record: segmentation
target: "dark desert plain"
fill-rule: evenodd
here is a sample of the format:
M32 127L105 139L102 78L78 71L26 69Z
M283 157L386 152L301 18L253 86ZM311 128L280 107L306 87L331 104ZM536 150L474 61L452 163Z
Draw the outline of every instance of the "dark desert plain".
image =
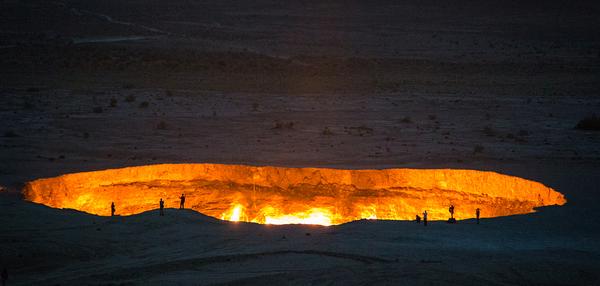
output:
M0 2L0 268L7 270L7 285L600 285L600 130L600 66L600 1L533 1L529 0L451 1L330 1L74 0L70 1L6 0ZM165 196L165 216L159 216L157 194L174 182L152 177L152 183L90 182L89 196L102 195L102 189L133 191L139 200L151 198L143 210L126 216L121 202L116 205L116 217L109 217L110 203L82 196L72 199L86 206L106 207L103 215L71 207L36 203L24 192L33 180L73 173L168 163L204 163L248 166L249 173L234 174L246 181L180 181L187 189L191 209L204 202L194 191L219 192L293 192L281 205L291 206L309 195L337 200L338 188L369 196L396 190L360 189L381 178L353 178L346 184L328 184L318 170L292 189L274 189L267 166L353 170L410 169L464 169L494 172L538 182L564 195L566 203L508 215L492 216L484 211L479 225L472 211L478 201L503 212L503 198L489 198L485 182L467 179L479 193L477 198L445 184L446 177L435 177L441 187L416 191L409 198L425 206L413 207L416 216L436 201L445 212L432 212L428 226L406 219L358 216L355 221L327 226L303 224L262 224L212 216L221 206L204 206L209 211L178 210L178 196ZM455 204L458 223L446 223L446 204ZM49 188L42 195L59 200L70 196ZM293 179L281 170L279 183ZM70 192L66 178L59 191ZM527 190L506 190L516 197ZM510 208L527 203L516 198ZM122 192L115 200L134 194Z

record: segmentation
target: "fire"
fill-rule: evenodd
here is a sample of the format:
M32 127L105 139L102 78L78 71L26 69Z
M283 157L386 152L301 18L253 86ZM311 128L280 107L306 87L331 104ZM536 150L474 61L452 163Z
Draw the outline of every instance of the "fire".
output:
M361 219L367 219L372 220L377 219L376 205L371 205L366 207L365 207L363 211L361 211L360 216Z
M279 215L265 216L264 223L267 224L273 224L277 225L286 224L308 224L323 225L327 226L332 225L332 220L333 214L329 211L325 209L319 208L312 208L304 212L295 212L297 213Z
M240 216L242 211L242 207L241 205L237 205L236 208L235 206L229 219L231 221L237 222L235 221L240 221Z
M221 215L221 219L224 220L232 221L233 222L237 222L241 220L243 213L243 206L239 204L235 204L229 211L225 212Z
M334 215L329 210L320 208L312 208L307 211L291 213L283 213L276 208L269 206L262 208L255 217L249 219L250 215L245 211L245 207L236 203L228 210L223 213L220 218L223 220L233 221L231 222L245 221L263 224L271 224L275 225L290 224L304 224L327 225L332 225L332 218Z
M449 217L448 206L455 205L455 219L473 218L478 207L481 211L481 217L491 217L531 213L536 207L552 205L564 205L566 201L563 195L540 183L516 177L491 172L443 169L434 170L396 169L372 170L350 170L306 168L259 167L235 165L203 164L165 164L69 174L53 178L40 179L27 183L23 191L25 199L57 208L71 208L98 215L110 215L110 202L115 202L117 215L131 215L158 208L158 200L163 197L166 207L178 207L180 193L186 193L186 207L216 218L231 221L253 222L263 224L307 224L334 225L362 219L411 220L426 209L431 220L444 220Z

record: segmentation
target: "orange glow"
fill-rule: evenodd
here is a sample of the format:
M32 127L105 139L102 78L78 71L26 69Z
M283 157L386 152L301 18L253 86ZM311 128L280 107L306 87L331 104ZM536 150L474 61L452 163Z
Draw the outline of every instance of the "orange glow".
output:
M224 220L228 220L233 222L237 222L241 220L243 213L243 206L239 204L235 204L231 209L225 212L221 215L221 219Z
M286 224L305 224L328 225L332 225L332 220L333 214L329 211L325 209L317 208L312 208L306 211L302 212L297 212L289 214L280 214L276 209L272 207L268 207L268 211L262 210L260 211L270 214L264 216L264 224L273 224L277 225ZM257 220L253 222L263 223L263 221Z
M448 208L451 204L455 206L455 219L474 218L476 208L481 208L481 218L533 213L535 207L566 204L566 200L562 194L537 182L491 172L445 169L427 170L405 169L363 170L348 170L313 168L258 167L237 165L203 164L163 164L70 174L52 178L40 179L27 183L23 191L25 199L52 207L75 209L98 215L109 216L111 202L115 202L117 215L131 215L158 208L159 198L165 199L165 207L178 208L180 193L186 193L186 207L219 219L267 224L308 224L333 225L363 219L410 220L427 209L430 220L445 220L449 217Z

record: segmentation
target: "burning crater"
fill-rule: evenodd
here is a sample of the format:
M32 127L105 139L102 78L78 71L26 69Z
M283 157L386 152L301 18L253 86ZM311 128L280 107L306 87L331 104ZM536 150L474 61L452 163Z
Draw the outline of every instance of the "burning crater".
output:
M307 168L258 167L238 165L204 164L163 164L69 174L53 178L40 179L27 183L23 191L26 200L57 208L68 208L104 216L110 215L111 201L116 204L116 215L131 215L158 208L160 198L165 199L165 208L175 208L179 206L179 196L184 192L186 196L185 206L204 214L225 220L253 222L264 224L281 224L298 223L332 225L363 219L413 220L415 215L427 210L431 220L445 220L449 217L448 208L451 204L455 206L455 218L460 219L474 218L476 208L481 208L481 217L495 217L534 212L535 207L566 204L566 200L562 194L537 182L491 172L468 170L438 169L427 170L411 169L351 170Z

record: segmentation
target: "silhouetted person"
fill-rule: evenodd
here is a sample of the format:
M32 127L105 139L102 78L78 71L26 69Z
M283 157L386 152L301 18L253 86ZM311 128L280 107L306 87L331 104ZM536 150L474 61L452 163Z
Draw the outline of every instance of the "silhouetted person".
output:
M162 198L161 198L159 203L160 207L160 211L159 215L162 216L164 216L164 202Z
M416 218L416 223L420 223L421 219L421 218L417 213Z
M451 218L453 218L454 212L454 207L452 204L449 208L449 211L451 215Z
M114 216L115 214L115 210L116 210L114 202L112 202L111 205L111 216Z
M479 224L480 218L480 210L478 207L476 210L476 216L477 224Z
M0 279L1 277L2 286L5 286L6 284L7 279L8 281L8 273L6 268L3 268L3 270L1 274L1 275Z
M423 213L423 218L424 226L427 226L427 214L428 216L426 209Z
M181 197L180 198L180 209L184 209L185 199L185 194L182 193Z

